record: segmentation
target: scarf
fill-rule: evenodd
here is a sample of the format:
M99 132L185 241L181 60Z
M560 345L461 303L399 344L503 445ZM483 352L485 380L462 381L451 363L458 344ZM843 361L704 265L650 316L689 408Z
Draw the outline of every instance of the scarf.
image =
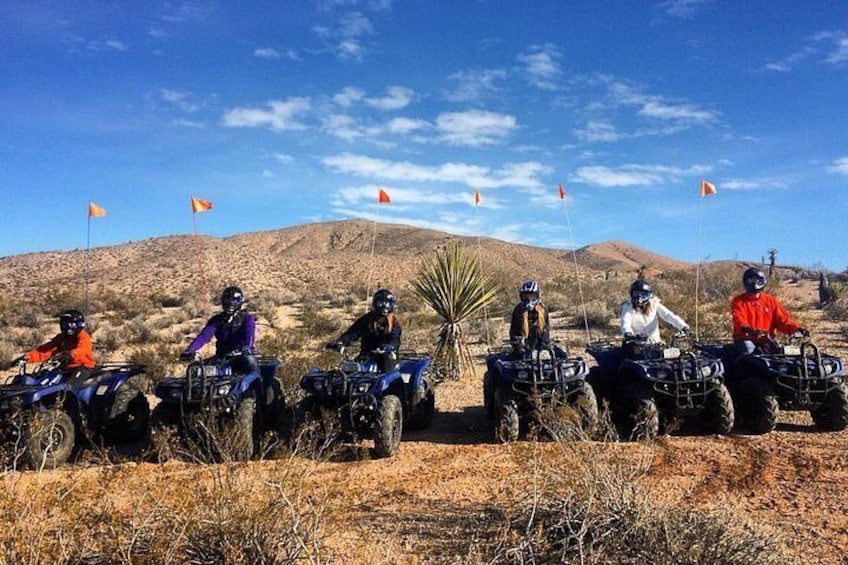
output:
M537 314L536 326L537 330L537 335L542 335L545 328L545 308L541 302L534 307L534 310ZM529 313L525 308L522 313L521 330L523 338L528 338L530 333L529 320Z

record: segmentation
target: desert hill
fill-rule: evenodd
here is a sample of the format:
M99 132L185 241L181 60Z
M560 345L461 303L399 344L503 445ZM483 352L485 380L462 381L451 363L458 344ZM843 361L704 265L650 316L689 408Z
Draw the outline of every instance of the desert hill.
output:
M517 280L530 277L545 279L573 273L573 259L570 251L540 248L484 238L467 237L401 225L381 224L377 226L373 265L370 254L375 225L361 219L298 226L284 229L241 234L223 238L201 236L199 241L203 267L211 287L216 288L222 284L238 283L254 291L304 291L317 285L366 286L370 264L373 283L401 286L417 269L423 257L455 238L481 254L482 262L505 278ZM180 292L197 287L196 243L191 235L177 235L91 249L88 262L92 288L108 288L115 292ZM82 281L86 262L84 250L40 252L0 258L0 289L28 287L48 287ZM688 264L617 241L589 245L576 251L580 268L590 275L606 272L621 273L631 277L643 264L655 272L688 268Z

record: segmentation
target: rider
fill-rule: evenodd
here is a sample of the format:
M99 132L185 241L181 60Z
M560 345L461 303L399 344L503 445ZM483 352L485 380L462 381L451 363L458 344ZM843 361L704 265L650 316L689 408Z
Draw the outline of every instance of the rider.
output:
M680 332L688 333L690 329L686 322L661 303L658 297L654 296L653 289L647 280L639 278L632 283L629 290L630 300L622 304L620 311L620 329L625 340L636 338L644 338L650 343L661 343L658 318L662 319L676 328Z
M242 309L245 303L244 295L240 287L230 286L222 290L221 297L222 312L211 317L198 335L179 356L183 361L200 359L199 350L211 340L214 335L216 341L215 359L225 359L235 374L248 374L258 369L254 344L256 321L254 315Z
M546 348L550 346L550 322L548 312L540 298L541 292L540 284L533 280L528 280L520 285L519 290L520 303L516 305L512 313L509 334L514 353L520 357L527 349L533 349Z
M79 310L69 309L62 312L59 318L60 333L44 344L23 354L20 359L32 363L40 363L54 358L59 362L61 370L69 377L72 384L81 383L90 377L90 371L96 364L93 354L91 337L87 330L84 315Z
M793 319L789 313L773 295L763 292L767 279L764 271L751 267L744 272L742 279L745 292L732 299L731 310L733 322L733 338L738 350L742 353L753 353L760 346L767 345L777 331L796 337L806 336L810 333Z
M358 319L335 341L327 344L327 348L339 350L350 345L353 341L361 340L360 349L360 358L376 360L382 372L387 371L396 366L402 331L401 326L394 312L397 302L394 294L389 289L381 289L376 291L372 298L372 309Z

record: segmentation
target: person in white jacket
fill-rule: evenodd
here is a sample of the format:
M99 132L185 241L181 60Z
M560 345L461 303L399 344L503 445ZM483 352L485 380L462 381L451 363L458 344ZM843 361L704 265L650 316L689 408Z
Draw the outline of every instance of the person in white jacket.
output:
M645 279L638 279L630 286L630 301L622 304L620 312L620 331L625 338L638 337L647 339L651 343L657 343L661 341L659 326L659 317L679 331L689 333L689 325L660 302L659 298L655 297L651 285Z

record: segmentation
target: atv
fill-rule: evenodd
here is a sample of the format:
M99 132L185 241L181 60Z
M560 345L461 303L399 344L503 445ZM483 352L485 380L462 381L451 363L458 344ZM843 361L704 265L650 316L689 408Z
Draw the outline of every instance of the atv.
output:
M817 427L829 431L844 430L848 425L848 393L841 358L822 353L812 341L792 338L785 344L779 343L766 333L758 331L756 336L762 343L753 353L740 354L735 344L706 344L701 347L704 352L722 360L727 368L727 382L737 407L740 422L753 433L762 434L773 430L776 426L780 410L809 410Z
M57 468L69 459L79 438L99 437L114 443L132 442L144 438L149 431L150 413L148 402L139 383L145 372L145 366L122 363L106 363L92 369L87 380L71 383L55 358L39 365L31 372L27 372L25 360L18 363L18 372L9 383L0 386L0 420L7 439L17 446L22 446L24 462L32 469Z
M157 384L154 394L161 400L153 409L153 419L156 433L162 434L166 428L173 427L186 439L195 442L206 455L218 460L230 458L237 460L248 460L259 453L261 435L265 428L278 428L285 408L281 385L276 373L282 363L274 356L256 356L257 368L246 374L234 374L230 363L235 356L198 359L189 363L183 377L166 378Z
M730 434L734 424L734 406L724 380L724 367L721 360L701 353L695 347L686 332L673 335L670 347L638 337L625 339L620 347L605 341L594 342L586 348L599 364L591 369L590 380L610 407L613 422L620 437L635 439L658 435L661 426L676 418L697 415L707 429L716 434Z
M401 352L397 359L397 366L380 373L375 356L387 356L385 351L377 350L356 359L348 358L345 347L339 347L341 361L337 368L326 370L314 367L302 377L300 385L307 395L296 408L295 434L309 433L309 427L318 427L314 434L320 441L329 441L331 429L336 425L342 435L354 441L361 438L374 440L374 456L381 458L394 456L398 451L403 429L419 430L428 428L435 417L435 384L430 357L426 354Z
M484 405L487 416L496 421L495 432L497 439L504 443L518 440L521 420L530 421L547 429L551 425L544 416L545 411L568 405L576 409L583 430L590 432L596 428L598 421L598 406L593 388L587 381L588 369L583 358L569 358L564 350L555 346L527 349L514 347L507 342L503 350L486 357L487 370L483 381Z

